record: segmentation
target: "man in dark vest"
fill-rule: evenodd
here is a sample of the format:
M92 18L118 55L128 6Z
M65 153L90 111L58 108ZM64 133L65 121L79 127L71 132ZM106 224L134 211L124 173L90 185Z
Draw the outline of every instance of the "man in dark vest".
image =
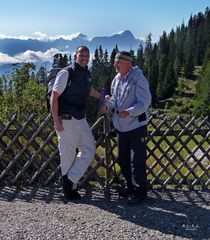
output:
M99 98L99 93L91 87L89 75L88 64L90 56L89 49L85 46L81 46L76 49L74 58L75 60L73 67L73 71L69 71L66 69L61 70L57 75L53 88L53 91L51 97L51 110L54 122L55 129L58 137L60 157L61 159L61 170L62 176L61 181L63 189L64 195L67 199L80 199L80 195L77 190L76 186L79 179L83 176L95 154L95 142L90 128L86 120L86 112L89 95Z

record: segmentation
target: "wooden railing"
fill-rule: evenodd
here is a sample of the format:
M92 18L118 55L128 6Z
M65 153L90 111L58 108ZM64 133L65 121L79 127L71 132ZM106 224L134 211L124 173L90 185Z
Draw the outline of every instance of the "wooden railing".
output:
M156 118L152 115L149 120L148 128L147 149L148 154L147 163L147 175L149 187L160 186L161 188L170 187L180 188L186 186L193 189L198 187L202 189L209 189L210 183L210 123L207 117L199 121L194 118L187 122L183 120L181 116L177 116L173 121L169 121L167 117L161 118ZM24 185L37 184L46 185L57 182L60 174L60 165L59 154L57 146L57 139L52 120L50 115L38 121L35 116L31 115L25 118L22 124L18 120L16 115L13 115L6 123L0 120L0 184L20 184ZM100 117L91 127L95 137L97 149L96 153L91 165L85 175L80 182L80 186L92 182L97 185L108 188L122 183L123 179L117 160L117 142L110 124L109 116L104 116Z

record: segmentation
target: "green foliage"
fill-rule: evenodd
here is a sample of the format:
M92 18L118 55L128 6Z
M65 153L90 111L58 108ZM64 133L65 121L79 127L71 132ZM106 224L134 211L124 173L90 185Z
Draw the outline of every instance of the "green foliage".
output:
M157 45L155 44L151 52L151 54L150 58L149 58L146 63L148 65L144 67L147 69L147 78L149 82L151 92L152 96L152 101L154 104L157 100L157 91L158 83L159 67L159 63L157 57L157 51L158 53Z
M185 92L185 89L184 80L182 77L179 81L178 86L178 94L181 95Z
M184 76L187 77L191 78L193 75L194 68L193 59L192 53L188 53L186 56L184 68Z
M42 114L46 113L45 98L45 85L39 83L36 78L34 73L35 67L32 63L27 63L20 67L16 68L11 75L12 83L13 83L11 89L5 90L3 96L1 96L0 107L0 117L3 118L14 113L20 113L29 114L33 113L41 116Z
M45 93L46 89L45 85L41 84L39 84L34 80L36 79L30 79L26 85L26 87L23 91L23 95L22 99L24 104L23 104L22 108L24 112L37 114L38 115L44 114L46 110L45 97Z
M144 65L144 59L143 48L142 43L139 47L139 49L137 51L136 61L133 63L141 68L139 69L143 69Z
M0 77L0 99L3 95L3 78Z
M158 42L154 44L152 42L152 35L150 32L146 39L146 45L144 49L141 44L136 54L131 48L130 52L134 59L134 64L140 67L147 78L149 83L153 101L152 103L158 107L160 100L164 100L172 98L184 98L179 100L180 105L166 104L165 110L173 109L173 114L180 113L195 113L199 116L204 115L210 116L210 89L209 85L210 73L210 10L206 7L205 14L199 12L196 16L191 16L187 25L178 26L175 31L172 29L169 34L164 31ZM27 63L20 67L15 67L14 71L6 76L3 75L0 79L0 117L4 117L9 114L18 113L35 113L41 115L47 112L45 104L45 89L46 69L41 66L35 75L35 66L31 63ZM119 50L117 44L110 55L100 46L96 48L92 62L91 71L91 79L93 87L98 91L104 86L107 94L110 94L110 86L113 79L116 74L114 63L115 55ZM71 64L72 59L65 54L58 53L54 55L52 67L55 68L59 67L61 68ZM91 98L88 114L88 118L92 124L100 114L98 110L98 100ZM192 92L196 81L192 81L188 79L194 80L200 74L197 78L196 96L193 100L194 91ZM201 72L197 66L203 66Z
M173 64L170 62L167 66L166 72L163 84L163 90L162 95L163 93L164 98L171 97L173 94L175 90L175 88L177 84L177 80L175 76L173 68Z
M197 102L196 103L196 107L195 114L198 116L206 116L210 117L210 59L205 65L205 67L198 81L198 82L196 90L196 98Z
M159 99L163 99L165 98L164 93L164 88L163 84L165 76L168 63L168 60L166 55L162 55L160 59L159 66L158 84L157 89L157 98Z
M41 66L38 71L36 75L36 77L38 82L42 83L46 82L47 76L47 70L42 66Z
M191 115L193 113L194 107L193 102L188 100L189 101L183 101L181 106L177 109L177 112L181 114L187 114Z

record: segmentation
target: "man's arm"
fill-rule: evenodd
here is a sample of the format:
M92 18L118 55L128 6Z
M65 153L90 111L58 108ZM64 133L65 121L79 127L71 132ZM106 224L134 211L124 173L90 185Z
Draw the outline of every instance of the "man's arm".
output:
M94 97L99 99L100 95L101 94L92 87L91 88L90 96Z
M64 129L62 125L62 122L58 114L58 99L60 95L58 92L52 91L51 99L50 100L51 110L53 118L56 131L63 131Z
M62 122L60 118L59 119L58 108L58 99L59 97L65 89L67 84L67 81L69 76L69 72L65 69L60 71L59 71L56 77L52 92L50 101L51 109L52 114L56 131L63 131L64 129L62 125Z
M135 93L137 101L134 105L131 106L127 109L124 110L127 111L129 116L134 117L135 117L145 112L149 107L151 103L151 95L149 87L149 84L142 72L140 72L138 78L138 80L136 84Z

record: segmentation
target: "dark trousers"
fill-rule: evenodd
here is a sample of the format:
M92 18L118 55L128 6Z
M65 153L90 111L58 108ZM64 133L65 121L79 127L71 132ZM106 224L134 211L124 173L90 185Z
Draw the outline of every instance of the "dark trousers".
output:
M120 165L123 174L127 183L127 187L130 189L138 189L141 193L145 194L147 190L146 164L146 156L147 158L146 149L146 144L147 126L142 126L142 127L126 132L118 132L118 161Z

